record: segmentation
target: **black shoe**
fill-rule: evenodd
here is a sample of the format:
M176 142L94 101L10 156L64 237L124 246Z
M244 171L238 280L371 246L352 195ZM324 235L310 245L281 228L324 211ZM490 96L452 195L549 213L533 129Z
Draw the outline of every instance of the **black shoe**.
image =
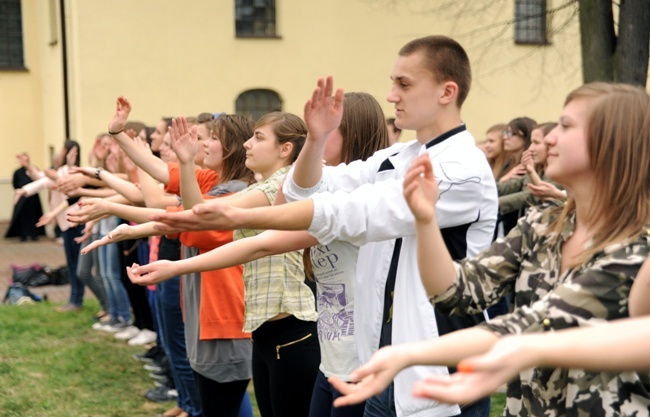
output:
M156 380L160 381L167 380L169 379L168 374L169 376L169 372L166 370L161 370L163 371L158 371L150 373L149 374L150 377Z
M155 345L142 354L134 354L133 357L135 359L147 363L151 363L160 359L164 354L161 348Z
M144 396L149 400L155 402L162 402L175 401L179 395L175 389L171 389L167 387L157 387L151 389L146 392Z

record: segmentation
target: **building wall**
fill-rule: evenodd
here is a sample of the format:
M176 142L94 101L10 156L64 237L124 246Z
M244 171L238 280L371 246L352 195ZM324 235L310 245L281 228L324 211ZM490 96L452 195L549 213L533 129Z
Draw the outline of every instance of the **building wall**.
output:
M506 28L502 37L492 40L514 13L513 0L504 1L480 10L462 11L455 6L436 9L438 2L415 0L276 0L278 39L239 39L235 37L233 0L179 2L170 0L89 0L77 1L65 0L69 77L71 137L80 141L84 161L96 134L105 130L114 109L115 97L125 95L134 105L131 118L153 126L161 116L195 115L201 112L234 112L236 96L251 88L274 89L282 98L285 110L299 115L319 76L334 75L336 85L348 91L363 91L374 95L382 104L387 117L393 115L392 106L384 100L390 87L390 74L399 47L413 38L435 33L453 36L465 46L473 63L474 85L462 112L469 129L479 140L490 125L527 114L539 121L556 120L565 94L580 83L579 33L576 21L551 39L549 47L516 46L512 39L512 28ZM13 154L26 150L39 166L49 165L48 146L60 147L65 135L60 41L50 46L54 33L60 35L60 27L50 25L50 12L60 20L57 0L35 1L22 1L27 73L0 73L0 124L10 127L0 135L3 151L0 156L0 198L7 202L12 192L6 181L17 166ZM10 218L10 206L1 204L0 219ZM560 24L561 16L556 15L550 25ZM405 132L404 139L414 139L412 132Z

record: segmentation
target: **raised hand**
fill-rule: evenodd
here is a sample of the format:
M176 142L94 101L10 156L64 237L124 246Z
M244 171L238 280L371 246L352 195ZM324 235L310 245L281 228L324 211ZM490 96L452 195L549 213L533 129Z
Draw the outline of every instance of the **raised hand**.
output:
M193 162L195 156L199 150L199 143L197 137L197 126L193 126L189 128L185 116L180 116L172 121L172 126L168 129L171 139L171 147L178 157L180 163L188 163Z
M28 168L31 164L29 155L26 153L19 153L15 155L18 161L24 168Z
M438 199L438 186L428 154L423 154L414 160L411 166L407 172L404 179L404 196L409 206L417 221L428 223L434 219L435 215L435 206Z
M304 119L309 132L309 138L316 141L325 140L329 134L339 127L343 113L343 108L344 94L341 88L337 89L332 98L333 86L333 80L332 76L328 76L325 80L321 78L318 81L317 86L312 95L305 105L304 110Z
M101 198L90 198L78 202L80 209L75 211L69 212L67 215L67 221L72 223L81 224L91 220L97 219L109 213L108 209L109 203Z
M119 132L123 130L125 125L127 121L132 108L130 103L125 97L121 96L116 99L116 110L114 115L109 123L108 128L109 132Z
M156 214L151 216L151 220L161 223L155 227L156 230L168 233L181 230L228 230L233 228L232 214L237 210L225 204L219 203L213 200L209 203L197 204L192 209L179 212L173 212Z
M351 375L352 383L347 383L336 377L330 377L328 380L336 390L338 390L343 395L335 400L333 404L337 407L355 404L362 402L373 396L382 392L393 380L399 371L401 371L406 365L402 347L395 345L383 347L373 354L369 362L354 371Z
M154 285L167 280L177 275L174 271L174 262L166 260L160 260L141 266L135 263L131 267L127 267L127 273L131 281L135 284L146 286L147 285Z

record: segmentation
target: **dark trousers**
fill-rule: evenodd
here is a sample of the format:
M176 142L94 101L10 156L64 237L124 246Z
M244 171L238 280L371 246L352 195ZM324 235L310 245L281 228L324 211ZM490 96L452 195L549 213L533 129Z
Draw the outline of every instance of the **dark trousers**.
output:
M85 287L84 283L77 278L77 271L80 252L80 244L74 241L74 239L80 236L85 225L78 225L78 226L70 228L63 232L62 235L66 259L69 272L70 292L69 303L78 307L82 306L83 302Z
M194 371L196 382L202 402L203 414L206 417L210 416L219 417L229 417L252 416L252 410L246 389L250 380L241 380L223 383L209 379Z
M320 354L316 323L299 320L293 316L279 320L266 322L253 332L253 381L258 404L262 417L303 417L309 415L311 397L320 362Z
M364 413L365 402L349 406L335 408L332 404L335 399L341 396L341 393L332 387L323 373L319 371L313 392L309 417L363 417Z

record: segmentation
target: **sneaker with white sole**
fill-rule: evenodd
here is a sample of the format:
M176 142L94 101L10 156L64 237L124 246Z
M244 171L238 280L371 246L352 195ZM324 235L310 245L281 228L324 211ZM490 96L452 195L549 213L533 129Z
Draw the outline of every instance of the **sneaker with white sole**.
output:
M111 319L109 322L105 323L97 329L109 333L117 333L125 329L131 325L130 323L125 321L121 319Z
M141 330L134 326L129 326L124 329L116 333L115 333L114 337L119 340L128 340L133 338L139 334Z
M128 341L128 345L134 346L143 345L156 342L157 336L156 332L147 329L141 329L136 336L132 338Z

